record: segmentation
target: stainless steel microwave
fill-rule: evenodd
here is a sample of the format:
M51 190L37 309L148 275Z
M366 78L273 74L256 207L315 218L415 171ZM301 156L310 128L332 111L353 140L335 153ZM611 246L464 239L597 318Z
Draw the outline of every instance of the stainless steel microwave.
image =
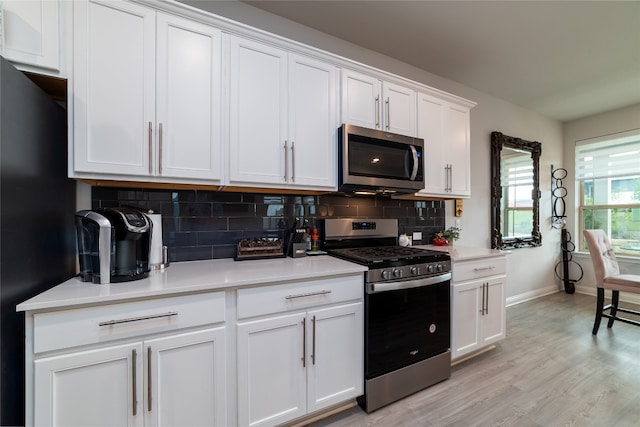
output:
M343 192L361 194L381 194L414 193L424 188L424 139L416 138L347 124L343 124L339 129L339 190Z

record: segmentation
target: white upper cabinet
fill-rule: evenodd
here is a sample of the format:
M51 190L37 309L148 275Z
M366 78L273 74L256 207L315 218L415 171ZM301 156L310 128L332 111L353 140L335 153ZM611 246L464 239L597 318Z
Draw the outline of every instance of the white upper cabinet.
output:
M416 136L416 92L412 89L388 82L380 80L376 77L349 70L343 68L342 73L342 122L370 128L411 136Z
M285 167L286 159L289 154L286 117L287 113L287 55L286 51L237 37L230 37L229 84L230 106L229 110L230 132L230 144L229 148L230 160L229 178L232 183L251 184L249 183L282 184L287 182Z
M425 164L426 188L418 195L443 197L470 197L469 110L474 103L385 72L356 65L346 59L208 15L185 9L179 4L120 0L44 1L22 2L4 1L7 40L4 52L15 38L11 23L13 9L35 21L39 13L64 28L72 9L73 23L65 33L73 34L73 68L69 85L70 139L69 176L75 178L179 184L220 185L232 188L257 188L326 191L337 191L337 130L342 122L393 133L426 138Z
M222 165L220 120L221 114L221 33L218 29L181 18L164 14L157 14L157 68L156 118L157 126L162 128L162 132L158 131L157 175L169 177L218 180L222 178L221 169Z
M234 185L256 187L325 189L331 190L336 188L337 87L335 66L316 60L301 56L264 44L239 37L229 36L229 124L229 182Z
M2 15L2 56L18 65L24 64L29 65L47 70L60 70L60 13L58 0L3 0L0 4Z
M81 177L91 174L109 174L109 179L184 178L207 182L221 180L220 96L221 32L217 29L181 18L163 14L138 4L122 1L90 1L74 3L74 94L73 173Z
M337 114L337 72L335 66L304 56L289 54L289 127L291 171L291 185L318 188L335 189L337 184L337 130L339 125Z
M429 196L470 197L470 187L470 109L473 104L465 105L457 104L429 94L419 93L417 110L418 120L418 137L424 139L425 149L424 164L425 178L425 188L417 194Z
M73 81L74 97L74 171L87 172L144 176L152 173L152 146L155 123L155 11L136 4L123 1L97 2L99 1L77 2L74 6L74 77Z

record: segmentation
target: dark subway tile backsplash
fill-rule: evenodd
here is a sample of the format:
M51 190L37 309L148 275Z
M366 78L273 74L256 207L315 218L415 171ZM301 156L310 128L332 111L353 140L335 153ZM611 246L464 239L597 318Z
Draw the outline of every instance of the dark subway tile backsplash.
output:
M320 229L323 219L351 217L364 219L381 218L397 218L399 225L399 231L409 233L419 230L423 235L422 245L430 243L434 234L445 228L445 203L441 201L420 201L400 200L381 197L350 197L333 194L317 196L222 192L199 190L165 190L92 187L92 208L107 207L132 206L161 213L163 226L163 243L168 246L171 262L235 257L238 240L264 237L285 238L298 216L306 218L311 226L317 225Z

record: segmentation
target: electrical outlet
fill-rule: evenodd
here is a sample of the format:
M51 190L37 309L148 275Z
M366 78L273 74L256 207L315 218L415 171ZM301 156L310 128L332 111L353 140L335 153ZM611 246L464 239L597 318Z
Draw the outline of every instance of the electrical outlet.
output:
M413 232L412 234L412 238L413 242L420 241L422 240L422 232Z
M460 229L462 228L461 225L461 220L457 219L455 221L455 227Z

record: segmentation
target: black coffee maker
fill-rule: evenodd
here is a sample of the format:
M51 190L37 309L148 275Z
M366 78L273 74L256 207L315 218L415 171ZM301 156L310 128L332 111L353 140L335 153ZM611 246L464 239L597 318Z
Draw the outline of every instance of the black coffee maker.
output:
M80 273L81 280L104 284L135 280L147 277L149 273L149 257L152 229L152 223L142 211L132 208L102 208L94 210L84 210L77 212L75 216L77 233Z

